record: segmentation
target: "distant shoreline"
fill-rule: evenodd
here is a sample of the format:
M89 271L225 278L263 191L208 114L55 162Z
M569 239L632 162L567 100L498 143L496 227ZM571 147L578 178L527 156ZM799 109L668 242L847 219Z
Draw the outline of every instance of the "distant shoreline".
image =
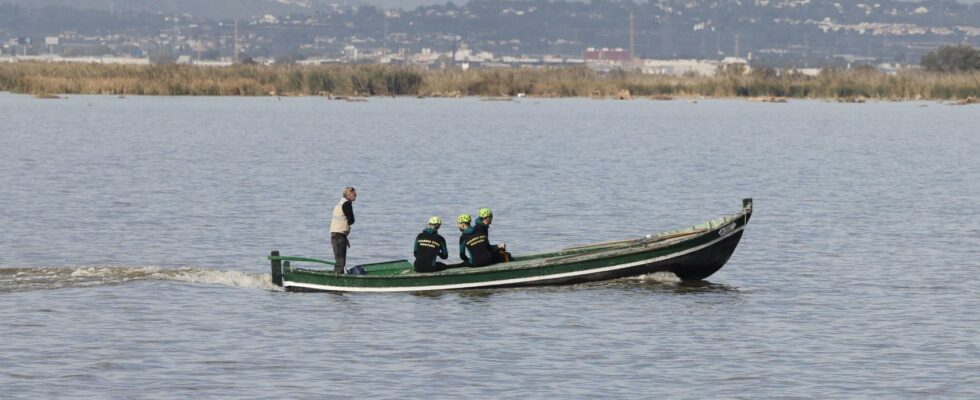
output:
M721 96L679 96L666 98L654 96L635 96L625 99L613 96L605 97L587 97L583 96L575 97L505 96L485 96L471 95L450 97L437 95L431 96L398 95L382 96L348 96L338 95L328 96L306 95L260 95L252 96L230 95L138 95L120 95L97 93L50 94L46 93L38 95L0 90L0 95L5 93L17 96L29 96L38 99L70 99L76 96L86 96L116 98L123 99L141 97L149 98L156 97L187 98L249 98L308 99L319 98L327 101L350 102L367 102L383 99L423 100L430 99L444 99L461 100L465 99L490 102L515 102L543 100L594 100L621 101L680 102L695 103L713 101L740 101L762 103L786 103L790 101L805 101L831 103L884 103L907 102L934 103L953 105L963 105L980 104L980 99L972 97L961 99L907 99L865 98L861 97L851 98L821 98L811 97L805 98L771 97L766 96L756 97Z
M903 71L890 75L873 69L825 70L815 77L792 72L760 69L746 73L738 70L721 72L713 76L672 76L622 72L600 74L583 67L532 69L512 69L428 70L415 67L379 65L297 66L292 65L276 66L241 65L221 68L177 65L122 65L29 63L0 64L0 90L43 97L78 94L196 96L324 96L355 100L373 96L474 97L502 100L518 96L537 98L609 98L632 99L646 98L664 100L675 98L738 98L769 102L781 102L785 99L819 99L855 102L870 100L956 100L969 103L980 97L980 72L945 74L914 70Z

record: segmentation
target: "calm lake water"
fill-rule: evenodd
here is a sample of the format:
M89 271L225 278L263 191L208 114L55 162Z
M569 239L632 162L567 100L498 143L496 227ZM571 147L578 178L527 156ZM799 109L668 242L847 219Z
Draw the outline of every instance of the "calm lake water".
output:
M980 107L928 103L833 104L815 101L768 104L730 100L672 101L524 100L486 103L475 99L373 99L363 104L311 98L164 98L76 96L56 101L0 93L0 397L201 398L213 397L446 398L754 398L789 397L980 398ZM663 275L576 286L420 294L291 294L272 287L265 257L274 248L286 254L330 258L329 212L347 184L359 189L350 260L359 263L411 257L412 241L431 214L447 219L488 206L496 212L493 239L520 253L637 236L688 226L739 210L743 196L755 198L755 213L733 258L706 283L685 284ZM452 243L456 236L449 225L442 230Z

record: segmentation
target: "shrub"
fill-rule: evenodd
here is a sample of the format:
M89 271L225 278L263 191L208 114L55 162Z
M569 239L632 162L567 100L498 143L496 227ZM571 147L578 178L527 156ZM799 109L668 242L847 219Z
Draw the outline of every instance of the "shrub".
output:
M921 63L926 70L937 72L980 71L980 50L973 49L972 46L964 44L953 46L945 45L936 50L926 54L921 59Z

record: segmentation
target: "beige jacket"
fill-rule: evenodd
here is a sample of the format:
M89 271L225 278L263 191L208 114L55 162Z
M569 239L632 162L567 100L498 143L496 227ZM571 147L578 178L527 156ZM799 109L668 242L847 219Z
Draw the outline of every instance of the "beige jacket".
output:
M343 204L348 201L346 198L341 198L333 210L332 215L330 231L332 233L341 233L345 235L349 234L351 228L343 211Z

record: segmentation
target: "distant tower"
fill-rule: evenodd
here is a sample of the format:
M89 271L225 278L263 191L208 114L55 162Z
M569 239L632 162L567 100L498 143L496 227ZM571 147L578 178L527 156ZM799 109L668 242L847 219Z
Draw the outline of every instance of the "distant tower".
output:
M808 58L809 49L808 38L808 34L804 34L803 51L803 57L804 63L805 63ZM805 66L808 64L803 65Z
M179 43L179 39L180 35L179 26L178 15L174 14L173 37L173 45L174 55L178 54L180 49Z
M630 32L629 45L630 57L635 59L635 22L634 13L631 11L629 21L629 28Z
M233 62L238 65L239 62L239 30L238 21L236 18L234 28L234 47Z
M384 9L383 13L384 21L383 40L382 55L387 54L387 50L388 28L389 30L388 23L388 11Z
M453 40L452 55L452 63L455 64L456 60L457 51L459 50L459 44L460 36L456 35Z
M736 33L734 37L734 56L736 57L740 57L740 34Z
M940 2L939 4L940 10L939 15L940 13L940 26L945 26L946 24L946 17L947 11L945 5L945 4Z

